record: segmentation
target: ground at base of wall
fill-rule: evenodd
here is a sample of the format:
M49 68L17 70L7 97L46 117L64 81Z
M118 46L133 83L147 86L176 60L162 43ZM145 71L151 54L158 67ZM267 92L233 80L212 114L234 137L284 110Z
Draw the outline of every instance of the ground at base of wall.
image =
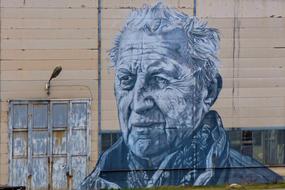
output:
M264 190L268 189L275 190L285 190L285 182L281 183L275 184L260 184L242 185L243 186L238 185L234 185L216 186L194 186L196 187L190 186L183 186L175 187L171 186L167 187L149 188L146 190ZM141 190L145 189L143 188L141 188Z

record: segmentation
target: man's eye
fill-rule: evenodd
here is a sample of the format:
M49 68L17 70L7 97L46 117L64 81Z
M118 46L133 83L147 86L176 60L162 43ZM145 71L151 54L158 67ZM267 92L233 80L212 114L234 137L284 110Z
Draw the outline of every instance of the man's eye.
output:
M169 81L166 79L162 77L158 76L154 76L153 79L156 85L157 85L161 88L163 88L169 84Z
M126 76L122 76L120 79L120 84L121 88L125 90L128 90L132 89L135 83L136 79L134 75L124 75Z
M154 78L156 82L164 84L168 83L168 80L159 76L154 76Z

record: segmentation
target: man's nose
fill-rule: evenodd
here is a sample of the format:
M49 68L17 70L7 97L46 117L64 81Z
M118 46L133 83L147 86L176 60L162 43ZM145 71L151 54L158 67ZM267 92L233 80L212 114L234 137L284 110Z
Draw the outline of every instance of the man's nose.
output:
M154 107L154 102L153 97L152 97L150 92L148 92L145 79L142 78L137 80L134 88L132 106L132 110L136 112L138 114L142 114Z

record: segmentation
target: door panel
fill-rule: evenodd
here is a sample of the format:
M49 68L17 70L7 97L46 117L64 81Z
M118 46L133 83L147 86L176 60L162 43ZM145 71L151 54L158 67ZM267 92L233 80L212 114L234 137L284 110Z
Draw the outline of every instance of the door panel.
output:
M32 177L32 189L45 189L47 186L48 188L48 180L49 182L48 171L49 167L48 162L48 158L33 158L33 162L32 166L33 170Z
M66 158L60 157L58 158L53 158L52 175L52 186L54 190L61 189L67 189L67 167Z
M72 169L73 183L72 185L74 189L78 189L77 188L81 181L85 178L86 174L86 167L87 163L86 160L86 156L75 156L73 157L72 158Z
M12 185L15 186L20 186L24 185L25 186L27 185L28 169L27 159L23 158L24 159L14 159L12 163L12 180L13 178Z

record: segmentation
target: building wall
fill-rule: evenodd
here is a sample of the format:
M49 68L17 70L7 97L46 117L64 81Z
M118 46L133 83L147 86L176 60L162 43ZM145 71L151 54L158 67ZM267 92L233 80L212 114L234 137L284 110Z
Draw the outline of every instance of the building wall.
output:
M8 148L8 100L25 100L38 99L42 100L53 99L65 99L90 98L92 102L91 130L92 144L91 158L89 164L90 171L95 164L98 156L97 141L97 112L98 56L98 4L97 0L5 0L1 0L1 114L0 179L0 185L8 184L8 178L9 174L8 167L9 163ZM61 65L63 69L61 74L51 82L51 93L48 97L45 89L45 85L49 78L53 70L57 65Z
M1 101L0 158L0 185L8 184L9 169L8 148L8 100L57 99L92 98L91 133L91 157L88 169L92 170L97 160L100 144L98 137L98 129L105 131L119 130L116 105L113 90L113 81L114 73L111 67L108 52L116 35L119 31L132 8L140 7L144 4L153 4L155 0L47 0L1 0L1 49L0 53L1 63L1 81L0 85ZM198 17L201 17L209 22L209 26L218 28L221 32L221 71L224 81L224 86L218 100L213 107L220 113L226 128L285 127L285 85L284 81L285 51L285 2L281 0L215 0L203 1L197 0L196 12ZM164 0L166 5L184 12L189 15L193 15L194 9L194 0ZM50 97L44 89L53 69L56 65L61 65L63 70L59 77L52 81ZM97 109L100 100L101 110ZM102 7L98 13L98 4ZM98 77L98 65L101 69Z
M266 129L268 130L278 128L284 129L285 123L285 96L284 82L285 44L285 2L281 0L272 1L268 0L253 0L249 1L243 0L232 0L228 1L220 0L211 0L207 1L197 1L197 16L202 18L208 21L209 25L218 28L221 34L221 49L220 56L222 64L221 69L224 83L222 91L214 107L220 113L226 128L237 128ZM285 172L284 167L274 167L273 170L284 176Z
M264 0L260 1L256 0L247 1L243 0L235 0L225 1L221 0L215 1L197 1L197 16L205 19L210 25L219 29L221 34L221 49L220 56L222 64L221 71L224 81L224 86L221 94L214 107L221 113L223 119L226 127L283 127L285 123L284 90L284 60L285 31L284 18L285 2L281 0L273 1Z

